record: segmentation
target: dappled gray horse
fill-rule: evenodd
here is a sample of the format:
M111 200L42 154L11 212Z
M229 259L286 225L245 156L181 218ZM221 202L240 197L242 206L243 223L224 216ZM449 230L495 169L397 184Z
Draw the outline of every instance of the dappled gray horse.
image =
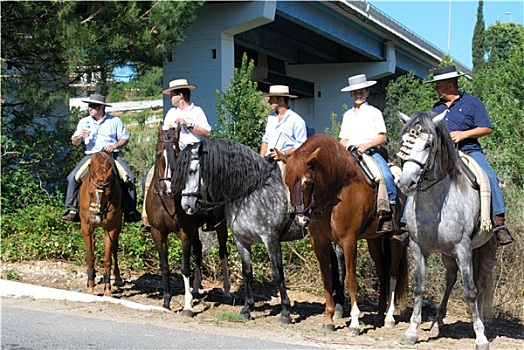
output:
M413 345L418 340L417 329L421 321L422 302L425 285L425 273L427 258L431 252L440 252L446 271L446 287L442 302L438 310L436 321L441 331L449 297L457 278L457 269L461 270L463 282L464 296L470 307L474 330L476 335L476 349L489 349L489 343L484 333L483 312L484 303L490 305L492 300L485 300L489 293L493 268L495 263L496 243L489 223L481 223L479 194L468 182L468 178L461 172L460 161L447 128L442 121L444 114L438 115L429 111L414 114L412 118L400 113L400 118L407 122L402 132L402 147L398 155L403 160L402 173L397 185L405 195L410 196L405 211L406 223L410 236L410 246L415 263L414 290L415 295L413 312L409 328L405 332L402 343Z
M233 233L234 240L242 261L242 267L245 290L245 305L241 312L248 319L254 306L254 301L252 289L253 274L251 256L251 246L256 242L264 243L270 258L274 280L278 287L281 299L281 323L290 323L290 304L285 285L280 242L287 232L292 221L289 214L286 191L279 170L246 146L228 139L210 139L198 144L186 147L181 153L175 168L174 193L182 195L181 205L187 214L193 214L219 206L224 206L226 220Z

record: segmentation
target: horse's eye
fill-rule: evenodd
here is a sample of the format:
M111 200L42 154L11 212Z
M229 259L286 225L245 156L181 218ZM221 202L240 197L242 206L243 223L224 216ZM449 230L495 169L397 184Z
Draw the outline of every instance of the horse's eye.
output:
M196 174L196 170L190 170L189 173L191 175L195 175Z

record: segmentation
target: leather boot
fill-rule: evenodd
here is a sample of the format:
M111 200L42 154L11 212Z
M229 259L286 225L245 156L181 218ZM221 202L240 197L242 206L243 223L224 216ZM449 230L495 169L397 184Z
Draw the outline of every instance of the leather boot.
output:
M400 229L398 234L393 234L390 239L393 240L395 240L407 245L409 240L408 239L409 235L409 231L407 230L405 222L400 224Z
M503 214L497 215L495 216L494 221L494 227L493 231L496 237L497 241L497 243L501 246L507 245L513 242L513 239L506 227L505 225L505 221L504 212Z
M388 233L393 231L394 208L393 204L391 207L392 211L384 212L381 215L378 226L377 231L377 233Z

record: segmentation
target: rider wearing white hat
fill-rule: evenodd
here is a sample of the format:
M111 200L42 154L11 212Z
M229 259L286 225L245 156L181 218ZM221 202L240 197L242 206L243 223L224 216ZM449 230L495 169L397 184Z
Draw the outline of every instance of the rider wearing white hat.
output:
M341 92L350 92L350 96L353 100L354 106L344 114L339 136L341 144L348 148L352 146L360 153L365 153L374 158L380 168L385 180L390 206L389 210L383 210L380 212L381 218L377 232L391 232L393 229L394 210L396 201L396 187L393 176L386 162L379 152L379 147L386 142L386 128L382 114L380 110L368 104L367 99L369 95L368 87L374 86L377 82L373 80L368 81L365 74L359 74L348 78L349 85L341 89Z

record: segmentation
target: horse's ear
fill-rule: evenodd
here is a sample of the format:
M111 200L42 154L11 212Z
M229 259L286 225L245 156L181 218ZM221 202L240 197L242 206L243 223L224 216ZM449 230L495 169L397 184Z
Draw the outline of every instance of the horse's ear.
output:
M159 133L162 132L163 128L163 123L161 120L158 125L158 131Z
M289 159L289 157L279 150L277 149L275 149L276 152L278 156L279 161L280 159L284 164L288 164L287 163Z
M399 111L397 111L397 115L402 123L408 123L411 119L410 117L403 113Z
M433 123L435 124L441 121L442 121L445 116L447 112L447 110L445 110L445 111L436 116L432 119Z
M318 155L322 148L320 147L310 154L311 155L307 158L306 163L306 164L311 165L311 163L317 159Z

